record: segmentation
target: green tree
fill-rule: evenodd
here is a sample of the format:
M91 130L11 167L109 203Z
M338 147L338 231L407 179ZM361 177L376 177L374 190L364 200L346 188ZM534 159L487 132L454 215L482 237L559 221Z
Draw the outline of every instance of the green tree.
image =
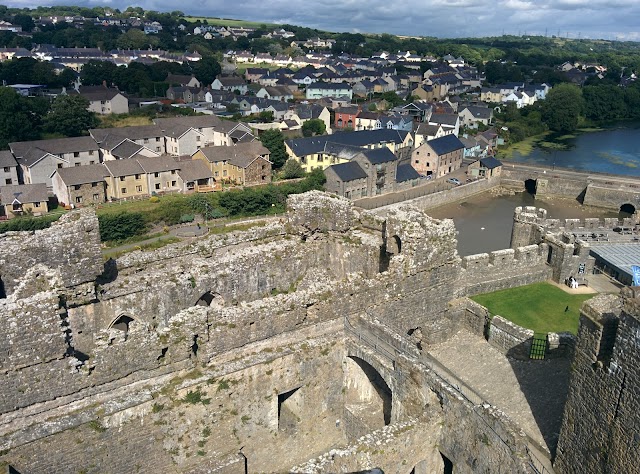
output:
M583 90L583 94L585 101L585 114L587 118L594 120L612 120L624 118L627 111L625 101L625 93L623 89L615 85L584 86Z
M122 212L115 214L104 214L98 216L101 241L105 242L110 241L120 241L137 235L141 235L146 232L148 227L142 213L134 212Z
M284 143L284 136L280 130L277 129L265 130L260 136L260 139L263 144L270 152L270 160L272 161L274 170L282 167L287 159L287 155Z
M574 131L578 126L580 120L580 116L584 109L584 101L581 90L576 86L569 84L559 84L548 93L543 106L543 118L551 130L564 133Z
M292 159L288 159L282 168L282 175L283 179L289 179L300 178L304 176L305 172L300 163L296 160Z
M310 119L305 122L302 126L302 132L304 137L310 137L316 135L321 135L325 134L326 130L326 125L322 120L318 119Z
M0 149L4 149L8 148L8 142L31 140L39 138L40 132L40 117L31 105L41 104L39 102L30 102L29 98L21 97L16 91L11 88L5 87L0 87Z
M221 67L219 63L215 58L211 57L203 57L201 60L196 62L193 67L193 71L196 78L204 84L210 85L214 80L221 72Z
M79 136L87 132L89 128L96 127L99 122L95 113L87 110L89 104L88 100L79 95L60 95L53 101L50 112L45 118L45 127L49 132L61 134L67 136Z

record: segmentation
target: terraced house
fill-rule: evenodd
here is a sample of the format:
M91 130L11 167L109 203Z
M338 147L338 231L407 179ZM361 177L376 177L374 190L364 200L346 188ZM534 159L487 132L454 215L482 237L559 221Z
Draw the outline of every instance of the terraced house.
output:
M387 148L399 159L407 158L410 154L413 143L411 132L389 129L379 129L343 133L290 140L285 142L285 148L290 158L298 161L307 172L317 168L324 169L331 165L350 161L352 156L344 151L353 148L364 148L368 149Z
M100 159L98 146L92 137L74 137L66 138L19 142L14 142L9 144L10 149L17 161L20 167L18 171L19 177L24 184L44 183L49 189L53 186L51 179L56 169L100 163Z
M264 184L271 182L272 163L269 159L270 151L258 141L245 143L239 143L233 146L219 146L202 148L192 155L192 159L201 161L208 165L216 182L234 183L245 186Z

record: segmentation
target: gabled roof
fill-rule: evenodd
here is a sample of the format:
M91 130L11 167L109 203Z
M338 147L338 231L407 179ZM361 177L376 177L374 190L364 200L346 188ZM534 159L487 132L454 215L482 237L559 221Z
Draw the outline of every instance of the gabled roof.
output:
M114 160L104 162L104 165L113 177L129 176L139 174L143 174L144 170L135 158L128 158L130 159Z
M0 152L0 167L4 168L5 167L13 167L17 166L17 162L15 158L11 152L7 150L3 150L1 151Z
M216 146L204 147L200 149L209 162L213 163L222 161L226 161L230 162L236 166L244 168L256 159L259 155L270 155L269 150L259 141L237 143L232 146Z
M162 137L163 133L160 127L156 125L145 125L143 126L135 126L100 129L90 129L89 131L94 140L104 148L111 150L112 149L104 145L108 144L113 148L127 138L133 141L138 139Z
M369 149L365 149L361 152L369 162L373 165L390 162L397 160L397 156L386 147L371 150Z
M285 142L297 156L303 156L324 151L328 144L336 144L357 147L361 147L374 144L392 143L399 144L403 143L406 137L409 132L390 129L381 129L377 130L370 130L339 133L334 134L289 140Z
M103 86L80 86L78 92L81 96L87 98L90 102L101 101L107 101L111 100L118 95L122 95L120 91L115 88L111 88ZM70 94L74 94L71 90Z
M97 151L98 147L94 139L88 136L80 137L62 138L43 140L16 142L10 143L9 147L17 158L24 157L29 150L36 148L45 152L57 155L67 153L86 151L92 150Z
M194 181L201 179L208 179L213 177L213 174L207 165L201 160L193 160L189 161L184 161L180 162L180 169L178 170L178 174L185 182Z
M136 160L143 170L147 173L151 173L168 171L180 169L182 164L177 162L173 157L166 155L155 157L144 157L140 156L136 157Z
M431 140L426 142L437 155L441 155L445 154L461 149L465 148L464 144L454 135L447 135L442 137Z
M104 177L109 175L108 171L103 164L94 164L92 165L76 166L57 169L56 171L66 186L71 186L104 181Z
M324 90L351 90L351 86L348 84L343 82L341 83L331 83L317 82L308 86L309 89Z
M36 184L12 185L7 185L0 187L0 195L3 205L8 205L17 200L18 202L22 204L48 201L48 193L46 184L42 183Z
M333 170L341 181L346 182L353 181L359 179L363 179L367 178L367 174L357 162L353 161L351 161L344 163L340 164L332 165L327 168Z
M480 159L480 164L484 167L488 169L493 169L502 166L502 162L501 162L497 159L494 157L488 157Z
M403 182L419 178L420 174L408 163L403 163L398 165L396 173L396 182Z
M115 147L111 150L111 154L116 158L123 159L130 158L139 152L144 147L128 139L121 142Z
M444 125L455 126L459 119L459 116L455 114L437 113L433 113L429 119L429 123L435 123Z
M472 106L464 107L462 111L467 110L476 118L483 119L490 119L492 116L492 109L486 107Z

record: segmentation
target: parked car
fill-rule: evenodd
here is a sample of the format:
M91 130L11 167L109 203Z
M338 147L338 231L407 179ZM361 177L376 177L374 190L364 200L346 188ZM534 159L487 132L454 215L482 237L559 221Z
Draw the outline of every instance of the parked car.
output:
M447 178L447 183L448 182L457 186L461 185L462 184L459 179L453 177L448 179Z

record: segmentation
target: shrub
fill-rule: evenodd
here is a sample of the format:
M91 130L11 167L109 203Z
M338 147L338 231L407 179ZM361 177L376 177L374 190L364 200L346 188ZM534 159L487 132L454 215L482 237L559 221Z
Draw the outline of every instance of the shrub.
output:
M143 214L139 212L122 212L115 214L104 214L99 216L100 234L102 242L111 241L120 241L138 235L146 233L147 229L147 225Z
M17 217L4 222L0 223L0 234L10 231L31 231L38 230L50 227L50 225L61 217L61 215L47 215L40 217Z
M185 214L180 217L180 223L186 223L193 222L194 220L194 215L192 214Z

